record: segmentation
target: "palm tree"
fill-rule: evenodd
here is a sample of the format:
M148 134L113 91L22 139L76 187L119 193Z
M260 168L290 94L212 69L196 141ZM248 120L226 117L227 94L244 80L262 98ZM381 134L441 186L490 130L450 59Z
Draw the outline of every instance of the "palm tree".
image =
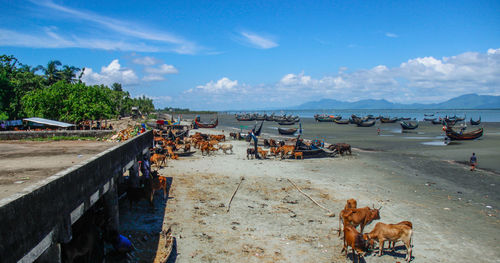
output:
M62 71L60 71L60 74L63 80L64 80L68 83L74 83L76 80L76 73L81 70L80 69L76 67L72 66L64 65Z
M61 75L60 71L57 67L62 65L61 61L56 60L52 60L48 62L47 67L44 67L40 65L36 68L40 68L44 71L45 77L48 83L48 85L51 85L55 83L59 80L61 79Z

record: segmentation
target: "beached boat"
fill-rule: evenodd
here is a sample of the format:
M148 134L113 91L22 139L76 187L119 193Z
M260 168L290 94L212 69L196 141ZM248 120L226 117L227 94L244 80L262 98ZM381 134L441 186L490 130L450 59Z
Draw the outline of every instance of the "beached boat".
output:
M280 125L292 125L296 123L297 122L299 121L282 121L277 123Z
M174 154L179 156L182 157L189 156L193 155L196 151L190 151L186 152L180 151L175 151Z
M445 118L444 121L445 122L447 126L452 126L456 124L457 120L455 119L453 119Z
M431 124L443 124L443 121L441 119L437 120L438 119L430 121L433 123Z
M462 132L457 132L452 129L452 127L447 127L446 132L446 136L452 140L471 140L476 139L482 136L483 134L483 128L469 132L466 133Z
M201 123L200 120L200 116L196 117L194 123L195 121L195 126L199 128L215 128L218 124L218 117L214 122L210 123Z
M287 129L278 128L278 130L279 134L284 135L294 135L297 131L298 129L297 128L293 128Z
M340 124L349 124L350 122L350 120L346 119L343 120L341 119L337 120L334 120L335 123Z
M400 124L402 128L402 129L407 130L412 130L417 128L418 126L418 122L417 122L414 124L413 124L409 122L401 121Z
M370 127L375 125L376 121L377 120L373 120L371 121L364 121L357 123L356 123L358 127Z
M436 118L424 118L424 121L432 121L436 120Z
M471 117L470 121L470 124L473 125L479 125L481 122L481 117L476 121L474 121Z
M424 114L424 116L430 117L434 116L434 113L430 114Z
M320 148L316 149L307 150L303 150L299 149L294 151L298 152L302 152L305 159L306 158L317 158L332 157L336 154L334 152L330 152L324 149Z
M397 119L399 118L391 118L393 119L387 118L380 118L380 122L383 123L394 123L399 120Z

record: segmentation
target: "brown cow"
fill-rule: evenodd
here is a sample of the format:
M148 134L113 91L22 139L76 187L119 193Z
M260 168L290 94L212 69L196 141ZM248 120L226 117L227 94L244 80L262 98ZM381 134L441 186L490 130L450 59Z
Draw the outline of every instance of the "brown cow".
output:
M402 221L396 224L401 225L406 225L410 227L412 230L413 226L412 228L412 223L409 221ZM392 246L392 251L396 250L395 249L395 246L396 242L394 242L390 241L389 244L389 248L390 250Z
M283 159L285 155L290 154L294 151L295 147L294 145L284 145L279 148L279 152L281 153L281 159Z
M166 158L165 154L158 154L156 153L152 155L150 159L151 165L155 165L160 168L162 167L162 164L166 164Z
M266 159L268 152L267 150L259 149L258 148L259 155L260 155L262 159Z
M163 198L166 199L167 193L167 182L165 177L161 176L159 176L157 171L152 171L151 174L153 180L152 181L152 188L153 194L157 191L161 189L163 190Z
M255 158L255 148L247 148L247 159L249 159L249 157Z
M407 254L405 259L408 263L411 259L412 247L411 248L412 228L405 224L386 224L379 222L375 225L373 230L369 233L363 235L364 240L369 240L371 245L375 239L379 244L379 256L381 256L383 251L384 244L385 240L394 242L403 241L405 245L407 250Z
M360 232L362 233L365 226L372 222L374 220L380 219L379 211L382 207L378 209L371 209L368 207L364 207L362 208L351 208L346 210L342 210L339 217L339 237L341 230L341 221L345 225L349 224L355 227L360 226Z
M351 225L345 224L344 227L344 241L343 248L341 252L345 252L347 258L348 250L347 252L349 245L352 249L353 259L354 262L354 258L356 254L355 252L357 252L358 258L358 262L360 262L360 257L365 257L363 256L367 253L365 252L367 249L366 242L363 238L363 235L357 231L355 227Z
M304 159L303 154L303 152L293 152L293 154L296 160L300 157L302 160Z

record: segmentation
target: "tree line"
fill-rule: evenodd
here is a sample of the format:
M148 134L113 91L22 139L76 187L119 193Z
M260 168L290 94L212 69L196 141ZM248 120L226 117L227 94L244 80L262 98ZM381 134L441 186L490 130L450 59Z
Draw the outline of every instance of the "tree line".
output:
M87 85L82 82L83 70L74 66L64 65L58 60L49 61L47 65L34 67L20 63L14 56L0 55L0 120L8 120L21 119L25 117L39 117L75 123L84 120L108 119L113 117L130 115L132 106L138 107L143 114L154 111L153 100L144 96L137 98L131 98L129 92L123 90L121 84L115 83L110 87L103 85Z

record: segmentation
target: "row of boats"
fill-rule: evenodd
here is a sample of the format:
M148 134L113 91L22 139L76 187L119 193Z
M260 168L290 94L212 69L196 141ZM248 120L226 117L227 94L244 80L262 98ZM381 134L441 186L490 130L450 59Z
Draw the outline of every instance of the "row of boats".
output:
M412 118L391 118L380 116L376 117L372 115L368 115L363 117L358 116L353 114L349 119L342 119L342 116L324 115L315 115L314 117L316 121L321 122L333 122L339 124L355 124L360 127L369 127L374 126L378 119L381 123L395 123L399 121L410 121Z
M277 116L274 113L270 115L265 114L261 115L262 114L235 114L235 116L236 120L241 121L272 121L276 122L281 125L292 125L297 123L300 121L300 117L298 116L287 115Z

